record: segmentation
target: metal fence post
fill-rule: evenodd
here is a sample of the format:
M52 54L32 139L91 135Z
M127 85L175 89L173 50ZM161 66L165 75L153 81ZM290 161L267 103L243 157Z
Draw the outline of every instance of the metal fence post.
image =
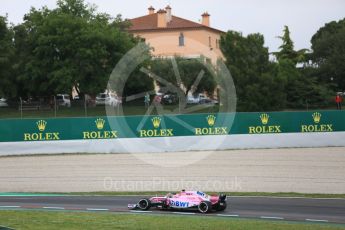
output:
M56 119L57 113L57 107L56 100L56 96L55 95L53 96L54 100L54 116Z
M87 104L86 95L84 95L84 105L85 117L87 117Z
M22 105L22 99L20 96L20 110L21 120L23 118L23 114Z

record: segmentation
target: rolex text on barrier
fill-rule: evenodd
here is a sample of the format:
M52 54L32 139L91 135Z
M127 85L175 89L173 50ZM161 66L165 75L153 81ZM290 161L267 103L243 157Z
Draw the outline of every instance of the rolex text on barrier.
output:
M83 139L113 139L118 137L117 134L118 132L119 131L107 129L109 130L104 130L105 126L106 120L101 118L97 118L94 122L97 129L97 131L84 131L83 134Z
M109 139L124 138L150 138L163 137L186 136L227 135L245 134L252 135L269 134L274 135L282 133L341 132L345 132L345 111L309 111L307 112L282 112L252 113L222 113L204 114L172 115L109 117L67 118L43 119L4 119L0 120L0 142L16 142L47 141L74 140ZM229 124L225 118L230 116L234 117L233 123Z

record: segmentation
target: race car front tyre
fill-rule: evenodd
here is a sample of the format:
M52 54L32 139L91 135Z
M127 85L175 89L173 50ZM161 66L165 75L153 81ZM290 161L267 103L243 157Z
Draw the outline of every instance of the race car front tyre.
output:
M198 208L199 212L203 213L207 213L207 212L211 211L212 206L211 202L207 201L202 201L198 206Z
M151 206L151 201L148 199L141 199L138 203L138 208L142 210L148 210Z

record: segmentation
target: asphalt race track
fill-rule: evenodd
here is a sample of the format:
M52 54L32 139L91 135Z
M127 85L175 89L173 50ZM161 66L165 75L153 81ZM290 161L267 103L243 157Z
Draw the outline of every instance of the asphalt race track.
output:
M231 218L256 218L273 220L304 221L324 223L334 223L345 224L345 199L330 199L322 198L318 199L304 198L285 198L263 197L228 197L228 208L223 212L218 212L207 214L206 215L213 215ZM135 203L141 198L146 196L4 196L0 198L0 210L9 209L15 210L28 209L53 210L98 211L96 212L130 212L145 213L183 215L205 215L192 211L182 211L176 210L162 211L155 209L151 209L148 211L132 211L127 209L128 203Z

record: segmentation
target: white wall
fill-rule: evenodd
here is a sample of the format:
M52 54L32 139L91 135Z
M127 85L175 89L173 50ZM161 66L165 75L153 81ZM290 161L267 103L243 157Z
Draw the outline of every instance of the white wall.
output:
M273 148L319 147L326 147L345 146L345 132L328 132L326 133L295 133L273 134L265 134L251 135L247 134L239 135L217 136L198 136L178 137L156 138L127 138L107 140L80 140L58 141L36 142L6 142L0 143L0 156L11 155L40 154L80 153L140 153L163 152L188 151L215 150L238 149Z

